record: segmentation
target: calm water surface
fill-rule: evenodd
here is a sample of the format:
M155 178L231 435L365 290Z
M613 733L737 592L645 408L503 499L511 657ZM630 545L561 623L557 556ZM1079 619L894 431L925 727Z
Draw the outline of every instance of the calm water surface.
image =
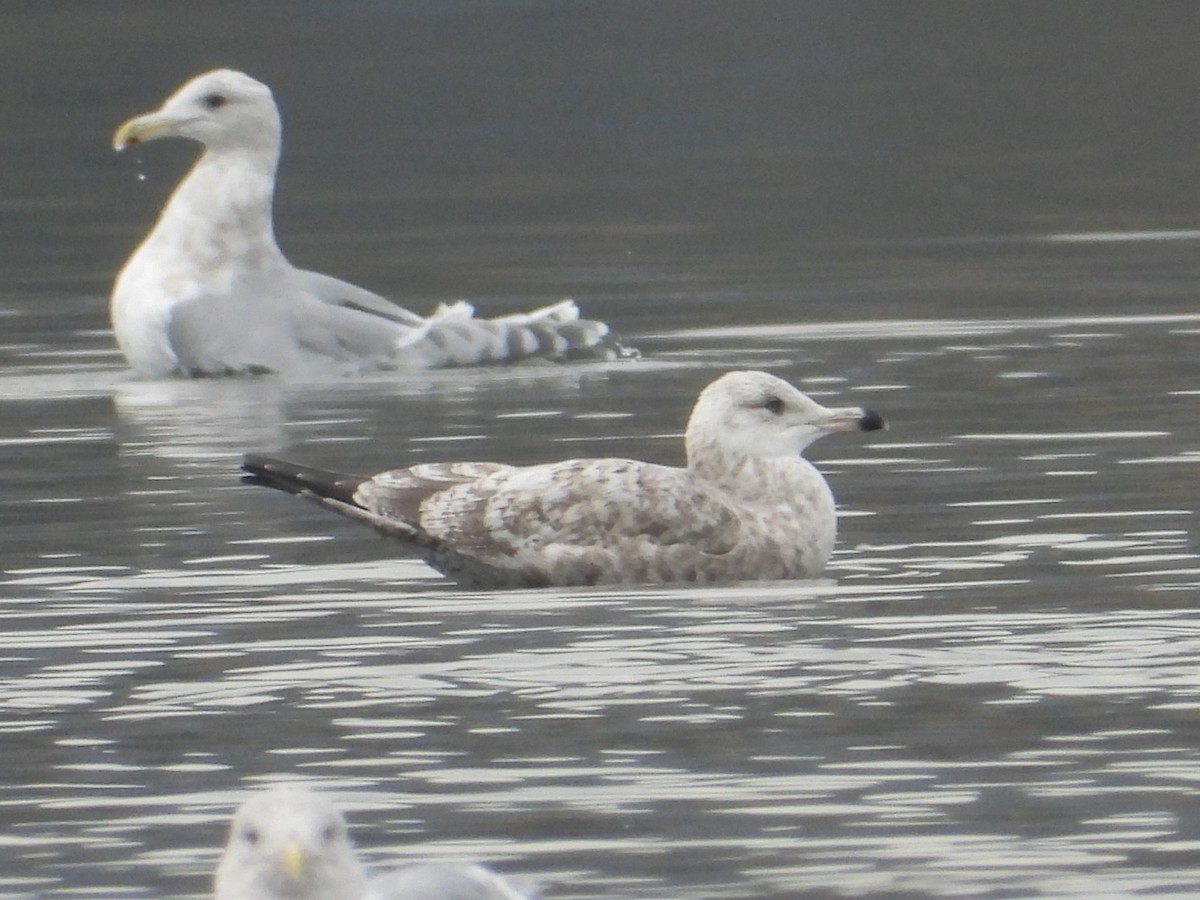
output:
M1025 897L1194 896L1200 888L1200 560L1194 535L1200 458L1200 314L1194 313L1200 238L1173 204L1194 182L1163 158L1194 156L1187 129L1139 157L1120 138L1111 158L1101 152L1088 123L1107 112L1132 129L1146 113L1111 108L1117 87L1101 83L1096 108L1028 133L1031 150L968 135L979 96L1004 124L1031 113L1017 100L1083 60L1020 61L1007 83L984 78L953 35L978 37L987 68L1035 28L939 20L937 70L913 70L915 25L846 16L843 4L762 4L760 20L700 2L662 71L658 45L615 36L635 5L444 4L346 5L341 15L298 3L287 22L256 13L234 37L200 11L166 24L154 13L0 13L9 34L31 30L3 64L27 76L44 62L36 36L77 50L26 99L26 125L2 138L9 279L0 296L0 895L53 898L205 897L230 809L248 787L293 778L322 786L347 810L364 857L382 864L427 858L480 859L540 881L551 898ZM680 463L682 426L697 391L720 371L767 367L828 402L870 404L890 419L890 432L832 437L812 449L842 503L841 539L826 580L724 587L463 593L373 535L293 498L237 483L239 454L260 449L355 472L453 456L530 463L577 455L620 455ZM272 380L136 381L115 353L103 314L108 280L188 158L180 147L113 162L103 144L113 123L152 104L187 75L221 62L269 77L291 113L281 237L294 258L405 297L469 295L491 310L572 293L644 351L642 361L293 385ZM1157 46L1149 72L1121 85L1168 105L1182 79L1170 34L1099 22L1084 49ZM936 141L904 145L891 109L937 119ZM952 139L954 179L930 181L937 141ZM916 101L964 93L959 118ZM795 106L776 84L818 84ZM357 53L301 55L323 38ZM111 60L93 47L100 26L114 35ZM366 113L385 95L400 106L388 117Z
M1197 396L1183 374L1200 319L904 321L659 333L654 358L628 365L441 374L411 381L295 386L264 381L136 382L102 361L55 363L0 379L40 410L4 437L5 469L20 474L4 502L5 563L0 724L7 749L4 798L11 855L0 886L41 896L203 896L237 787L292 776L326 785L350 811L369 859L482 858L539 878L561 897L787 897L803 895L1092 895L1194 890L1200 805L1198 560L1193 536ZM889 415L894 429L868 442L844 435L814 449L844 503L842 541L827 581L725 588L461 593L371 535L292 498L238 485L233 469L243 448L284 449L307 460L370 470L394 460L485 455L530 461L591 452L677 461L683 416L696 388L722 368L768 364L820 395L873 403Z

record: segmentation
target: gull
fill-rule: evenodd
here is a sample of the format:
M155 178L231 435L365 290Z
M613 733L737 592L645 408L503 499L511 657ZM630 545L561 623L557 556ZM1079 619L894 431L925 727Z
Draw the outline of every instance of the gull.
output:
M522 467L490 462L424 463L367 477L327 471L253 453L243 458L244 481L301 495L412 547L431 566L466 587L503 588L631 583L705 583L812 578L821 574L831 554L836 534L836 504L825 478L801 453L814 440L836 431L873 431L886 427L880 414L860 408L826 408L778 377L762 371L734 371L717 378L699 394L685 432L686 466L679 468L619 458L579 459Z
M566 300L526 313L479 321L466 301L441 306L429 317L420 316L374 293L327 275L294 267L279 248L274 233L272 201L281 146L281 119L269 88L244 73L222 69L201 74L182 86L156 110L127 120L114 132L113 145L117 151L162 138L177 137L196 141L204 148L193 167L171 195L152 230L128 259L115 280L110 303L111 322L119 347L134 370L147 377L274 373L294 375L502 363L532 357L610 356L614 353L606 324L581 319L575 302Z
M371 876L357 860L343 815L320 794L298 786L282 786L255 793L238 808L231 824L228 841L215 873L214 900L535 900L537 893L528 893L481 865L422 863Z

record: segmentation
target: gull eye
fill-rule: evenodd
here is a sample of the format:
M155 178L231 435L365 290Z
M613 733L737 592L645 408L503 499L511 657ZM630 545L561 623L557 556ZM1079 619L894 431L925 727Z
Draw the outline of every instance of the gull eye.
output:
M218 93L211 93L204 96L201 100L201 104L209 111L214 111L221 108L226 105L229 101L227 97Z
M779 415L783 412L785 404L781 398L772 395L767 398L763 404L765 409L774 415Z
M336 838L338 834L338 828L334 825L330 824L325 826L322 831L321 836L322 840L326 843L332 843Z
M257 845L261 838L261 836L258 830L252 827L247 827L242 834L243 840L248 844L252 846Z

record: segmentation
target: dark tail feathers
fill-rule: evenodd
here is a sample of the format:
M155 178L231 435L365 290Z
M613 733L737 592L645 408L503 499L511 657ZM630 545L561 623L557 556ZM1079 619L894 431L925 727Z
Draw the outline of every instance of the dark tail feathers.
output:
M247 454L243 459L241 470L246 473L242 478L243 483L265 486L293 494L309 494L338 501L353 506L357 506L354 495L360 485L367 479L362 476L330 471L302 465L260 454Z

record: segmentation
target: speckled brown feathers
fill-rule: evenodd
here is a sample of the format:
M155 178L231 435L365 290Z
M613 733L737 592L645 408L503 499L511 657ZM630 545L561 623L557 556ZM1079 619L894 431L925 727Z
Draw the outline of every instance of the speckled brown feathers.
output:
M249 455L243 467L254 482L310 496L331 509L413 546L429 564L463 584L484 588L612 583L719 582L813 577L821 573L832 550L836 529L835 501L823 477L799 452L809 443L830 431L883 428L879 415L859 408L828 409L781 380L764 372L733 372L710 384L698 399L687 429L688 467L676 468L619 458L579 459L522 468L490 463L427 464L385 472L365 480Z

